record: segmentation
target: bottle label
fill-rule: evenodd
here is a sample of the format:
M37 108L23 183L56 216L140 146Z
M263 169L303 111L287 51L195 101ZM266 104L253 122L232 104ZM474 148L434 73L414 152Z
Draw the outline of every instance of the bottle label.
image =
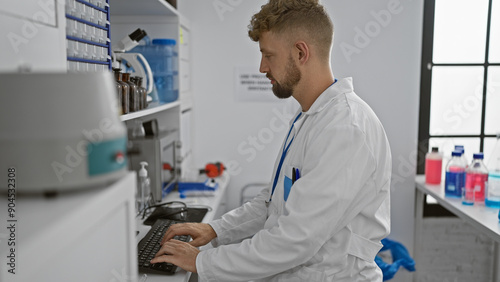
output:
M466 181L465 185L467 190L475 191L474 192L475 196L475 200L476 202L480 202L484 201L485 197L485 183L487 182L488 178L488 174L480 173L472 173L470 172L466 174Z
M464 189L465 183L465 172L463 171L458 172L456 171L447 171L446 173L445 188L445 195L448 196L452 197L461 198L462 196L462 190Z
M491 176L488 180L488 184L487 185L488 189L488 193L487 198L491 200L498 201L500 201L500 178L492 177Z

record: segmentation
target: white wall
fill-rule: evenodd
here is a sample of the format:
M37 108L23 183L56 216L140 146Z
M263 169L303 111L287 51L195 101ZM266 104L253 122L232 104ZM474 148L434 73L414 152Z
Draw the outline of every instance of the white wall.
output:
M50 1L25 0L27 1L5 1L0 9L0 72L65 72L67 68L66 63L66 48L65 29L66 23L64 10L64 1L48 0Z
M356 0L327 2L327 6L332 15L336 30L333 61L334 73L338 76L353 76L356 93L367 102L377 114L385 128L390 142L393 160L393 169L391 203L392 213L392 230L390 238L400 241L412 252L413 248L414 181L418 132L418 116L421 50L423 17L423 1L399 0ZM373 24L376 20L372 13L380 13L380 10L397 12L391 14L391 20L376 32L364 48L359 48L359 54L355 53L349 58L341 48L347 44L354 46L362 46L356 28L377 31ZM409 281L404 270L393 280L402 281Z
M247 35L247 26L251 17L266 1L182 1L178 2L181 13L191 21L192 78L194 102L194 119L195 133L193 147L196 164L202 168L207 162L222 161L231 167L231 183L229 192L230 208L237 207L240 198L239 191L246 184L252 182L270 182L274 161L288 126L288 117L284 117L285 123L280 117L293 114L298 107L296 100L275 100L275 102L239 102L234 94L234 67L253 67L258 74L260 59L258 43L252 42ZM266 144L260 141L259 134L264 137L266 143L270 136L262 135L264 131L269 132L271 122L282 129L273 133L272 141ZM256 147L250 144L255 137L258 143ZM251 156L250 150L256 152L255 157Z
M353 76L355 90L376 112L385 128L390 142L393 158L392 210L392 232L390 237L401 242L412 251L413 247L414 180L416 160L421 46L423 14L423 0L354 0L348 1L322 0L332 18L335 26L335 39L332 63L335 76L342 77ZM260 55L257 43L252 42L247 35L247 26L252 15L267 1L219 0L202 1L184 0L179 2L179 9L192 23L193 82L195 115L195 133L194 151L197 165L202 166L207 162L219 160L238 163L238 174L233 173L229 192L230 208L235 207L239 201L239 189L249 182L269 182L275 159L284 136L284 130L275 133L271 143L262 145L263 151L258 151L254 160L248 161L249 154L243 154L238 151L238 146L249 141L249 137L257 137L269 128L269 123L278 116L275 111L283 112L284 106L291 114L297 106L296 101L279 101L272 103L256 102L252 103L235 101L233 72L235 66L253 66L258 70ZM394 280L408 281L403 270Z

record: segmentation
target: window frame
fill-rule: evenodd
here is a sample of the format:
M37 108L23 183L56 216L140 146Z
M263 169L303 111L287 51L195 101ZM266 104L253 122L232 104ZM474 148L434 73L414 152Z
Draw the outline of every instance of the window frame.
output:
M484 63L480 64L476 63L438 64L434 64L433 58L434 25L436 0L424 0L424 10L422 48L421 67L420 98L417 155L417 174L425 174L425 156L429 150L429 140L432 138L480 138L480 151L483 152L485 138L496 137L496 135L489 135L485 134L486 105L487 101L488 73L489 66L500 66L500 63L489 63L489 56L491 25L492 11L493 0L488 0L488 7L486 35L485 58ZM432 84L432 70L434 66L482 66L484 70L484 75L481 112L481 126L479 135L430 135L431 90ZM423 200L423 217L453 217L456 216L441 205Z
M420 97L419 120L418 143L417 168L417 174L425 174L425 156L429 149L429 140L432 138L480 138L480 151L483 152L485 138L496 137L496 134L485 134L486 111L488 80L488 71L490 66L500 66L500 63L489 63L490 38L493 0L488 0L488 9L487 18L485 56L484 63L433 63L434 24L436 0L424 0L424 7L423 36L422 46L421 69ZM467 135L430 135L430 119L431 101L432 71L433 67L440 67L442 66L479 66L484 68L484 77L482 94L481 117L480 133Z

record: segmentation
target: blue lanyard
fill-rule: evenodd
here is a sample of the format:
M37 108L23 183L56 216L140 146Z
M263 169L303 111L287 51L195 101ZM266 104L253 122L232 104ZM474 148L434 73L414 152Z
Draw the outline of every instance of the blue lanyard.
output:
M281 169L285 158L289 148L293 141L295 136L293 136L288 146L286 144L296 121L298 120L302 113L302 111L295 119L288 133L284 146L280 161L277 169L272 188L272 190L268 203L271 202L278 180ZM329 87L333 85L337 82L337 81L336 77L334 81Z
M295 123L299 118L301 116L302 112L301 112L295 119L289 131L284 145L283 150L279 164L277 169L272 188L272 191L268 202L271 202L272 197L274 193L278 180L281 169L282 166L287 153L294 139L295 135L293 136L288 145L286 145L287 142Z

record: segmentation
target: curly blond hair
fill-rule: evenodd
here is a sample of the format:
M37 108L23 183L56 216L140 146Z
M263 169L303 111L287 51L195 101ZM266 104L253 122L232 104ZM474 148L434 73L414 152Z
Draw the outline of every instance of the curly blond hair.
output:
M293 43L298 39L306 40L310 44L315 45L318 49L319 55L328 58L330 54L333 41L334 26L331 20L323 6L319 2L319 0L271 0L261 7L261 11L252 16L249 27L248 35L254 41L259 41L262 32L270 31L276 34L286 36Z

